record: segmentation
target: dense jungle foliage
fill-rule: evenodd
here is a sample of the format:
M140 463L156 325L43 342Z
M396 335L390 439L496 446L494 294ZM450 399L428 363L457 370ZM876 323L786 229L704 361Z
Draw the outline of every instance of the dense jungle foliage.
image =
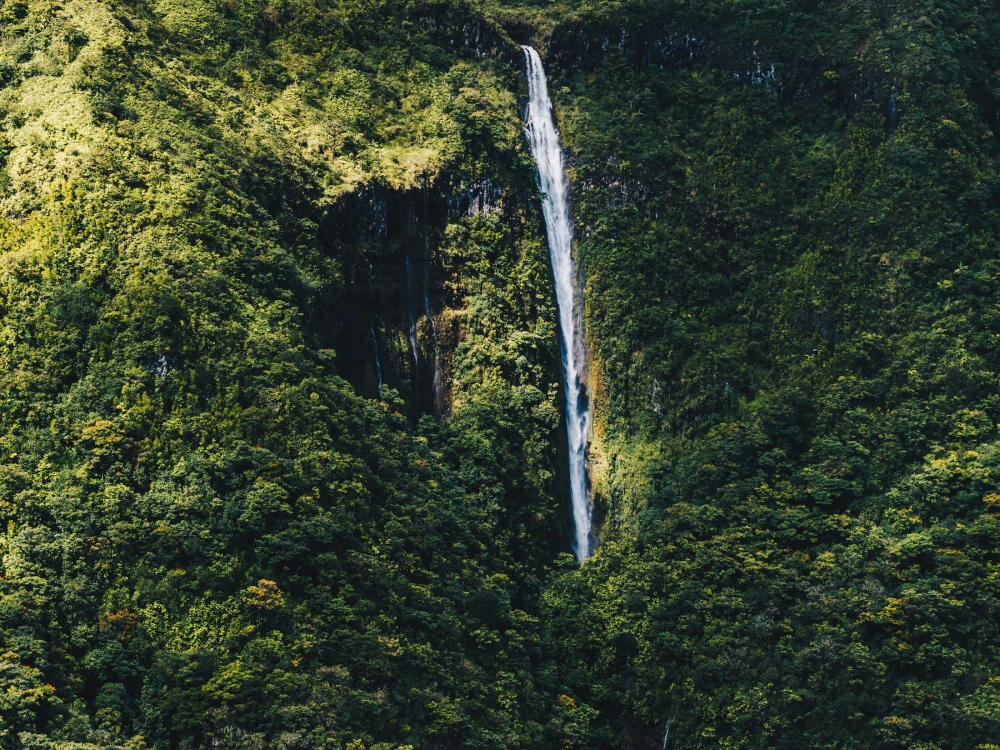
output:
M0 30L0 749L43 750L250 748L256 750L420 750L434 748L748 748L997 750L1000 740L1000 9L976 0L74 0L1 0ZM590 467L601 545L582 566L572 558L554 302L533 164L522 131L522 42L542 51L567 156L582 278L595 426Z

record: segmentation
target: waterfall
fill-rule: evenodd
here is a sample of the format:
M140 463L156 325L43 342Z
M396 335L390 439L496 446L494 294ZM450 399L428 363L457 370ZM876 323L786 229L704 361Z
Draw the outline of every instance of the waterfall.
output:
M669 730L676 717L676 704L672 702L670 717L666 720L665 731L663 737L661 750L666 750L669 737Z
M444 401L444 384L440 353L436 325L431 310L429 295L427 289L427 273L425 270L424 301L425 314L430 324L432 333L434 356L434 365L432 384L434 399L434 410L439 413L443 409Z
M591 549L591 510L586 469L590 417L585 388L585 353L582 334L582 312L577 298L575 265L572 253L573 226L568 207L568 191L563 170L563 157L552 113L552 105L548 94L544 69L538 53L532 47L524 46L530 97L528 105L525 129L538 169L540 187L543 194L543 208L555 285L565 397L569 453L570 488L575 528L575 547L577 558L582 561L589 556Z

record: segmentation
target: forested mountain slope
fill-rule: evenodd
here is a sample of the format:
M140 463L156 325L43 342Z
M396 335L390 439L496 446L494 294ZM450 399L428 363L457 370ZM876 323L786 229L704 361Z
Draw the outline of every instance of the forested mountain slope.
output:
M746 0L526 3L432 0L7 0L0 5L0 646L0 748L261 748L347 750L446 748L994 748L1000 745L1000 488L998 124L1000 11L975 1ZM582 566L573 561L554 302L534 167L522 130L522 42L541 50L566 151L583 285L594 426L590 468L601 546Z
M562 75L556 104L573 157L591 347L599 368L595 378L598 422L595 481L607 518L603 545L592 562L556 581L546 592L545 627L572 693L599 711L594 729L605 746L659 746L669 717L675 747L988 748L1000 744L998 677L998 406L1000 267L997 162L998 14L992 5L967 2L738 2L592 5L552 33L548 55Z
M2 747L454 747L557 743L565 730L551 723L550 678L541 679L537 592L544 563L565 545L563 502L558 486L557 356L533 181L516 108L516 73L462 41L463 9L451 5L173 2L117 3L84 0L3 4L3 196L0 363L3 543L1 739ZM432 288L441 338L462 339L448 350L449 419L439 422L419 392L429 380L426 352L410 378L407 298L423 312L423 285ZM375 343L380 347L384 385L375 380Z

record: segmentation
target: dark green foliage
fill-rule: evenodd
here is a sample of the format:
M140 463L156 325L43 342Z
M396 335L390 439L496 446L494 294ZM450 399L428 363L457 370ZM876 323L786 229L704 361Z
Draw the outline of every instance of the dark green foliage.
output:
M591 563L554 579L545 595L548 636L572 696L597 710L592 746L660 748L669 716L671 747L894 748L991 748L1000 742L996 593L991 582L1000 559L994 521L999 411L993 311L997 296L996 117L993 99L1000 14L975 3L682 3L581 5L551 37L549 54L564 66L557 106L572 151L587 279L589 339L599 364L597 486L606 513L605 542Z
M546 2L252 0L26 1L0 7L0 748L14 750L255 748L349 750L452 748L892 748L992 750L1000 745L1000 493L998 144L1000 12L985 3L846 0ZM520 130L517 38L543 49L567 152L584 277L595 426L591 471L603 544L582 567L569 556L558 360L549 274L532 167Z

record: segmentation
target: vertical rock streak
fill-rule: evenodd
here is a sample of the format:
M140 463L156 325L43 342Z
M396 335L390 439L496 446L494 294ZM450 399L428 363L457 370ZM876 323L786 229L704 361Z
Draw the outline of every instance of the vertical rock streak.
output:
M369 318L370 330L374 353L374 360L376 371L378 390L380 401L383 397L383 382L382 371L380 361L378 340L374 325L374 318ZM375 297L372 278L373 266L369 263L368 270L369 293L371 300L371 305L373 310L377 308Z
M376 372L379 396L380 400L383 396L382 390L383 384L382 371L380 362L378 342L374 327L373 321L370 321L370 329L374 352L374 361Z
M413 281L409 253L405 257L406 281L408 324L408 335L413 363L412 380L415 418L418 419L420 414L420 391L419 368L420 364L416 317L414 310L413 293Z
M591 550L591 511L586 466L590 416L584 384L585 372L585 352L582 336L582 316L575 284L577 278L572 253L573 226L569 212L567 190L563 167L563 157L555 125L542 62L534 48L525 46L529 97L525 129L538 169L557 302L568 433L570 486L575 528L575 549L579 560L587 559Z
M423 292L424 312L431 328L434 356L434 366L432 383L434 402L433 406L435 414L440 414L444 405L444 381L442 369L438 335L436 325L432 311L429 293L431 254L428 228L426 183L423 188L423 230L424 252Z

